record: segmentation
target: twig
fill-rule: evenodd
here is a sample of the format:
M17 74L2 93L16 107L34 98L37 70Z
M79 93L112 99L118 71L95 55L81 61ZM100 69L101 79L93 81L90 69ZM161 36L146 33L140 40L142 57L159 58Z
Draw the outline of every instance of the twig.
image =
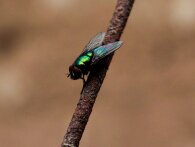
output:
M90 115L97 96L104 79L106 75L107 70L109 66L113 56L113 54L111 54L93 68L89 75L85 86L81 95L75 111L72 118L67 131L64 137L61 147L78 147L83 133L84 131ZM109 26L107 30L105 38L103 43L105 44L114 42L119 40L122 34L125 27L134 2L134 0L118 0L117 3L114 13Z

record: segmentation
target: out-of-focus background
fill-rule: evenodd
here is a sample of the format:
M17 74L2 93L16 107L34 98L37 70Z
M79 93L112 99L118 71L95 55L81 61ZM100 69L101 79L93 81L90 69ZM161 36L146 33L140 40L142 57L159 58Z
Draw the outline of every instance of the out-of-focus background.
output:
M116 53L98 97L94 108L81 142L81 147L179 147L195 147L195 141L195 21L194 0L146 0L135 1L134 7L122 38L124 44ZM105 31L111 18L116 2L115 0L98 0L94 1L86 0L81 1L75 0L1 0L0 5L0 119L0 147L55 147L60 146L62 139L78 100L83 81L73 81L67 78L68 67L80 53L90 38L100 31Z

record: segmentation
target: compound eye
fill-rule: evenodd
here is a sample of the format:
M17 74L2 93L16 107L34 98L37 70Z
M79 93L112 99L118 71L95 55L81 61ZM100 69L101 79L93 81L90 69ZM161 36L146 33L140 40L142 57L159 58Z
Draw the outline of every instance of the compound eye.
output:
M76 75L74 72L71 72L71 76L74 80Z
M81 78L82 74L82 71L78 68L75 66L71 66L69 67L70 77L71 79L76 80L80 78Z
M72 71L71 74L71 79L76 80L80 78L80 73L79 73Z

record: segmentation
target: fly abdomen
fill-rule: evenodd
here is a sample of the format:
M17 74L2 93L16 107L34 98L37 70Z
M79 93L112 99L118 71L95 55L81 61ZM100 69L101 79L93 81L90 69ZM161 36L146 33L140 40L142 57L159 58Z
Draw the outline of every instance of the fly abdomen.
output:
M80 56L76 61L76 65L79 66L87 66L90 62L93 54L91 53L93 52L89 52L85 54Z

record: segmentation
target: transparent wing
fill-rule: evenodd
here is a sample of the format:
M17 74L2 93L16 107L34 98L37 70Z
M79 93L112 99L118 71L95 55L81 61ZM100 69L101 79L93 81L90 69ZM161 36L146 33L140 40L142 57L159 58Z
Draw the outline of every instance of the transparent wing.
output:
M111 43L103 46L101 46L97 48L96 48L93 50L94 54L92 60L92 64L94 64L100 60L101 59L113 52L120 48L123 42L122 41L118 41L118 42Z
M105 36L105 32L101 32L99 33L89 41L89 42L85 47L83 51L83 52L91 50L98 47L102 45L103 40Z

